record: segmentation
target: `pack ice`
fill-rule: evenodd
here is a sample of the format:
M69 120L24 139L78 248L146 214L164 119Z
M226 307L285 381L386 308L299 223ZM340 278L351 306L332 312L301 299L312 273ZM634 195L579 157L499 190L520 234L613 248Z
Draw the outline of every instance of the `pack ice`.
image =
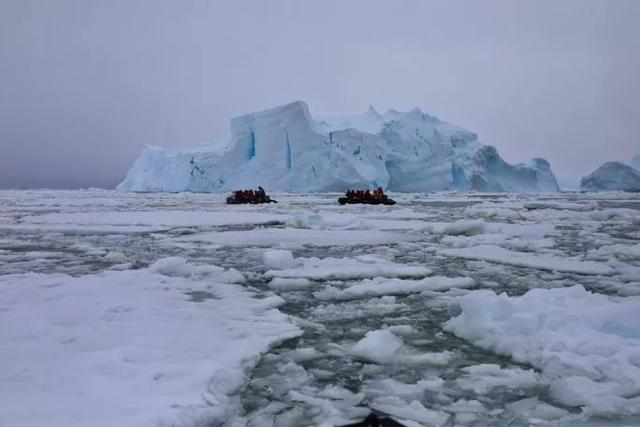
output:
M538 157L525 164L510 164L504 161L494 147L480 144L475 133L444 122L417 109L406 112L391 110L382 115L371 107L361 115L314 120L304 102L297 101L288 104L232 119L230 140L190 150L176 151L148 145L129 171L119 190L141 192L214 192L261 185L270 190L298 192L321 191L342 191L351 187L383 187L392 191L404 192L442 190L514 191L557 191L559 187L547 161Z

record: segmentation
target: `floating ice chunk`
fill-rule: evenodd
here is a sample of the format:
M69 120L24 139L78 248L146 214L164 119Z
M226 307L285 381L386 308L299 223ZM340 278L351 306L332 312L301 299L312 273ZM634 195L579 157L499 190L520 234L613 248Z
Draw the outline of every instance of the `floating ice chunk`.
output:
M487 229L485 221L481 220L462 220L450 223L445 223L431 224L424 228L425 230L435 234L440 234L457 236L460 235L470 236L484 233Z
M478 419L480 414L487 412L486 408L480 401L476 400L458 399L458 400L442 408L454 414L454 425L472 425Z
M266 228L243 231L205 232L189 236L185 236L182 240L189 243L194 242L208 243L217 246L246 247L274 247L287 249L304 247L306 245L322 247L331 246L379 245L404 241L416 241L418 237L403 233L372 230L320 230L289 228L282 229Z
M353 406L357 405L362 401L364 397L364 393L354 393L343 387L338 385L327 385L323 390L318 393L318 396L334 400L338 400L342 401L349 406Z
M509 415L517 417L523 421L534 425L537 424L542 424L551 421L555 421L570 415L570 412L556 407L540 401L537 397L530 397L510 403L505 406L505 412Z
M314 412L319 415L314 417L314 425L327 426L327 427L345 424L354 414L362 415L363 411L359 408L354 407L363 399L363 394L359 393L348 396L343 392L351 393L344 389L342 394L345 399L338 399L317 397L300 392L301 391L293 390L288 393L288 398L293 401L302 402L314 408ZM324 390L327 394L334 395L337 391L329 388Z
M406 304L396 302L396 296L383 296L379 298L373 298L361 301L322 305L315 306L311 312L312 318L321 321L351 320L365 318L374 315L380 316L394 313L398 313L409 308Z
M295 362L301 362L316 359L322 356L323 354L312 347L300 347L286 353L285 357Z
M193 272L193 265L187 261L184 257L168 257L159 259L150 266L151 271L164 275L172 277L188 277Z
M403 340L386 329L367 332L364 338L357 342L350 350L351 354L361 358L379 363L386 363L392 360L397 351L403 346Z
M453 353L448 351L440 352L418 352L412 348L404 345L403 340L394 334L388 329L368 331L363 338L348 349L348 353L359 358L380 364L386 364L390 363L444 365L450 362L453 357Z
M528 363L541 370L543 379L551 383L551 396L563 405L584 407L591 413L606 415L620 414L635 415L640 414L640 348L640 298L629 297L619 300L586 291L581 285L568 288L531 290L521 297L513 297L484 290L473 291L453 302L450 312L459 314L446 323L445 329L485 349L509 356L519 362Z
M343 300L355 299L372 296L393 295L401 295L436 290L440 291L455 288L469 288L475 286L474 279L461 277L453 278L438 276L434 276L419 280L388 279L380 278L365 280L359 284L354 285L342 290L332 287L328 287L324 290L313 293L316 298L326 300L330 299Z
M285 225L289 227L296 228L323 228L324 222L323 216L318 214L307 211L299 211L294 213L286 220Z
M242 283L246 280L241 273L234 269L225 269L215 266L196 266L188 262L184 257L166 257L158 260L149 267L150 271L170 277L182 277L186 278L192 276L195 278L201 277L205 277L222 281L226 283Z
M616 257L624 261L631 261L640 260L640 243L629 245L617 244L603 246L597 249L591 250L588 252L588 256L592 258L603 258L608 259L612 257Z
M502 368L498 365L494 364L479 364L462 369L467 373L456 381L459 387L466 390L470 390L477 394L484 394L493 389L499 387L503 387L509 389L522 389L534 387L540 384L540 380L539 375L532 370L525 370L517 368Z
M306 278L314 280L343 279L385 277L401 277L426 276L431 272L427 267L406 265L391 262L381 257L367 255L354 258L300 258L296 260L302 264L294 268L266 271L266 277Z
M24 224L74 227L80 231L85 229L88 231L102 227L109 231L111 227L120 227L111 229L127 231L127 227L131 227L131 231L144 230L146 226L148 230L162 230L167 228L176 227L216 226L242 224L267 224L284 222L289 216L282 214L273 214L265 212L258 212L187 210L163 210L159 211L111 211L50 213L39 215L29 215L23 219Z
M573 272L584 274L609 274L614 270L606 264L593 261L585 261L572 258L565 258L542 254L537 254L513 251L494 245L481 245L466 248L444 249L438 251L444 255L463 258L484 260L501 263L553 271Z
M396 335L402 336L409 335L416 333L417 331L413 326L409 325L394 325L388 327L389 330Z
M442 390L442 386L444 382L441 378L437 378L428 380L421 380L414 384L408 384L400 382L391 378L387 378L380 380L371 380L364 383L363 388L364 394L370 399L393 395L401 398L406 401L419 400L423 399L425 392L438 392Z
M300 330L290 323L288 317L273 308L279 302L275 299L258 299L241 286L209 280L201 280L191 273L195 268L181 258L171 258L158 261L153 268L79 276L29 274L0 276L0 357L3 371L0 383L0 424L23 426L146 426L196 424L203 419L220 425L234 412L234 402L229 396L240 391L246 380L246 373L273 344L300 335ZM207 293L212 296L196 303L186 296L191 292Z
M278 291L294 291L308 288L312 282L307 279L303 278L288 278L274 277L268 284L267 286L272 289Z
M263 261L266 267L272 269L284 269L292 267L295 263L293 256L291 251L285 250L270 250L263 252L262 257L263 257Z
M388 396L375 399L370 405L373 409L390 415L397 419L406 419L418 422L433 427L445 425L449 420L450 416L447 412L428 409L423 406L419 401L415 400L408 403L401 399L395 396Z
M209 265L200 265L193 267L192 278L204 278L218 280L227 283L244 283L246 279L242 273L233 268L225 269L217 266Z

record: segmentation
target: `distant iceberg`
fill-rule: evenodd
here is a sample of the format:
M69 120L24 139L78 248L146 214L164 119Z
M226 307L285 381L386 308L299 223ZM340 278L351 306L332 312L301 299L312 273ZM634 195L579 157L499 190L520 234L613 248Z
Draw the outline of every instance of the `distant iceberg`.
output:
M183 151L174 151L159 147L147 146L117 189L124 191L147 192L216 192L261 185L269 190L299 192L343 191L349 188L374 188L380 186L391 191L410 192L457 190L535 192L559 191L558 184L548 162L540 157L523 164L509 164L502 159L494 147L480 144L475 133L444 122L417 109L407 112L389 111L381 115L372 107L360 115L314 120L304 102L296 102L231 119L231 138L219 144Z
M640 191L640 170L634 168L619 162L606 162L589 175L581 179L581 189L587 191Z

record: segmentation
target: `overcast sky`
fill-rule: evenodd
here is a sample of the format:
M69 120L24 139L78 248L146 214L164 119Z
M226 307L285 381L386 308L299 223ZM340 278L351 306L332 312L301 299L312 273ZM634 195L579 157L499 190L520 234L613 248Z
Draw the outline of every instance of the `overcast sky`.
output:
M313 115L340 115L364 111L370 103L379 110L421 107L424 111L478 133L482 143L495 145L507 161L518 162L535 156L547 158L558 176L583 176L606 160L628 161L640 146L640 0L460 1L338 1L61 0L0 0L0 187L68 187L113 186L121 180L145 143L178 148L200 144L227 135L230 117L299 99L307 102Z

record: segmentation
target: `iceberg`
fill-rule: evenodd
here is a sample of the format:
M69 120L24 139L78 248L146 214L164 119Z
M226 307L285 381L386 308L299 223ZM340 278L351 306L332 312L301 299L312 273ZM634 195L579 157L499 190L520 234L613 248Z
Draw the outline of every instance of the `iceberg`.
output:
M229 140L191 150L177 151L147 145L117 189L123 191L146 192L216 192L261 185L272 191L303 192L342 191L350 188L375 188L379 186L392 191L411 192L454 190L547 192L560 190L548 162L540 157L525 163L512 165L503 160L494 147L480 144L475 133L444 122L416 108L408 112L389 111L381 115L372 106L363 114L353 116L313 119L305 102L298 101L231 119L231 135Z
M582 178L581 183L581 190L592 191L640 191L640 170L634 168L619 162L611 161L613 162L606 162L589 175Z
M640 170L640 153L639 153L635 155L632 160L631 165L634 168Z

